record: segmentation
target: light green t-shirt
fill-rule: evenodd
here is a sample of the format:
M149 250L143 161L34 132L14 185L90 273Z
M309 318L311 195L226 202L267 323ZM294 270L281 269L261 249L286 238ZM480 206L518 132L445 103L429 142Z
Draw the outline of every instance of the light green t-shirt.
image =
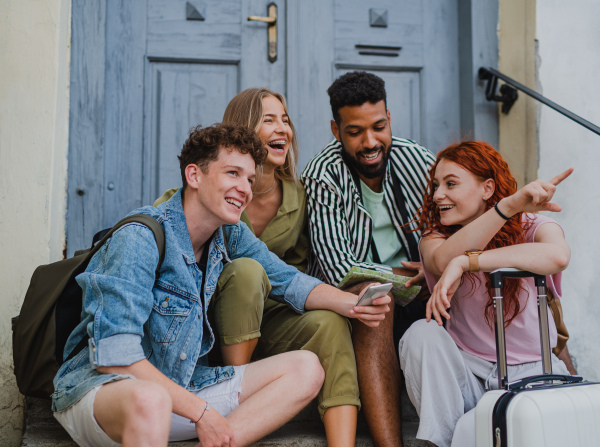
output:
M382 264L392 267L402 267L401 261L408 261L406 253L399 239L396 231L393 225L387 205L384 201L384 192L378 193L372 191L361 179L361 186L364 205L366 209L371 217L373 224L373 239ZM371 250L369 250L366 261L369 262L374 262Z

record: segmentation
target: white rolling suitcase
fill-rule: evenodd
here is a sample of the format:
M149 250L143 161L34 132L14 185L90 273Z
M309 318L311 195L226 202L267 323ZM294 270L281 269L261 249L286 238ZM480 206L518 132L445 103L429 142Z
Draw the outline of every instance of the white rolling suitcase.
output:
M486 392L477 405L475 410L476 440L476 447L600 447L600 384L583 382L581 377L575 376L552 375L548 325L546 289L546 276L513 269L501 269L491 273L491 278L496 316L495 324L499 389ZM508 383L504 326L503 303L501 291L504 278L523 278L534 277L538 295L539 322L542 354L543 375L530 377L514 383Z

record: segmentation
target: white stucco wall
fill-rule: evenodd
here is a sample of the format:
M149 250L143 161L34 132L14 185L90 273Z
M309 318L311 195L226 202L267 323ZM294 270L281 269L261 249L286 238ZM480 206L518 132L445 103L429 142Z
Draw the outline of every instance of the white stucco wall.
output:
M561 185L555 200L563 206L563 211L555 217L563 226L572 251L571 265L564 274L563 287L565 320L571 335L568 345L579 373L589 380L600 380L600 294L600 182L600 137L542 105L539 133L540 151L540 178L548 178L573 165L575 173ZM600 29L597 24L600 13L600 2L593 0L572 0L568 2L556 0L537 1L537 35L541 62L539 77L543 95L595 124L600 126L600 84L597 79L600 68Z
M70 25L71 0L3 0L0 9L0 280L2 287L0 298L0 446L20 446L23 417L22 399L16 388L12 367L11 317L18 313L31 275L36 266L63 258L66 197L68 122L68 102Z

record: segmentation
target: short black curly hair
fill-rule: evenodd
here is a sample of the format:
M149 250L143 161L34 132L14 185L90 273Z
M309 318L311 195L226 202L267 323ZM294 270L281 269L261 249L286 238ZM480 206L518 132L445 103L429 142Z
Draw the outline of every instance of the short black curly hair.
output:
M345 106L359 106L367 102L375 104L383 99L387 110L387 103L385 87L385 81L376 75L362 71L356 71L347 73L336 79L327 91L330 98L330 103L334 120L339 126L340 120L339 109Z
M233 123L218 123L208 127L197 126L191 130L188 138L184 144L179 158L181 174L184 190L187 186L185 171L186 167L191 164L197 164L203 172L207 172L209 164L218 159L221 147L236 150L243 154L250 154L254 160L256 166L262 165L267 158L268 152L263 143L253 130L241 125Z

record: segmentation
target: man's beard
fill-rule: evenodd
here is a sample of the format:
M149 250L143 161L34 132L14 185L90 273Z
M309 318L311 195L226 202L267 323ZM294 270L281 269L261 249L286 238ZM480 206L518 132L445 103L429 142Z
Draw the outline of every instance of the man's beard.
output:
M391 150L391 145L385 150L382 145L377 146L373 148L359 151L353 156L347 152L342 141L340 139L341 149L341 154L344 162L353 168L362 176L368 179L372 179L382 177L385 175ZM382 151L382 157L379 163L375 164L366 164L359 161L359 157L363 155L378 151Z

